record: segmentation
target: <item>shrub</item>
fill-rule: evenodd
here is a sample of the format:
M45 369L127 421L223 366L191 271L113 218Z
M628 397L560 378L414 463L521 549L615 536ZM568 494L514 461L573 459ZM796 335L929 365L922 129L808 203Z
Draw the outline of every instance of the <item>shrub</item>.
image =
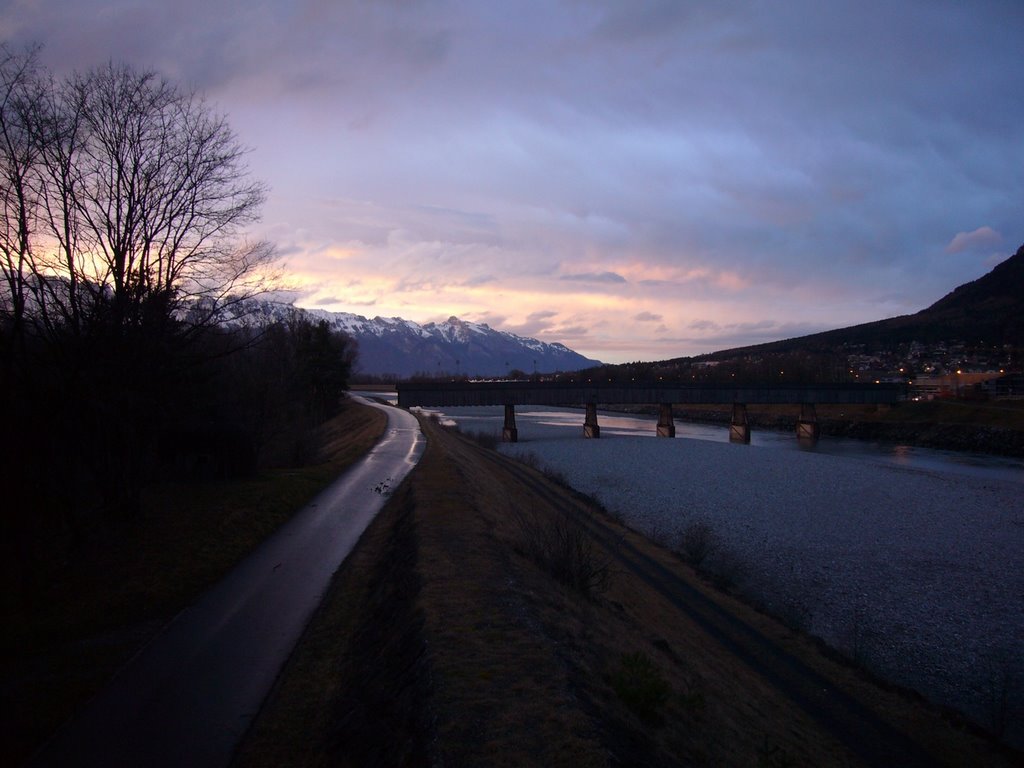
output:
M710 555L717 551L719 544L717 535L708 523L701 521L690 522L682 532L679 543L679 552L685 561L694 567L699 568Z
M468 437L482 447L488 449L492 450L496 449L500 442L499 435L493 432L477 431L467 433Z
M758 764L759 768L794 768L797 764L791 755L782 747L774 743L766 737L762 747L758 753Z
M706 699L702 690L692 690L679 696L679 701L682 707L693 715L698 716L704 713L706 706Z
M659 710L668 700L671 693L671 686L664 678L659 668L647 654L642 652L622 654L619 667L612 677L612 686L620 700L630 709L643 719L650 721L659 719Z
M542 471L542 464L539 456L535 452L529 451L517 453L514 457L518 462L538 471Z
M515 516L519 534L519 550L539 565L557 580L586 596L602 591L607 588L610 572L610 563L581 526L564 516L548 516L529 511L521 511Z
M663 547L669 548L672 537L668 528L659 522L655 522L648 526L645 535L649 540Z
M720 589L727 591L739 589L746 578L748 570L747 564L735 553L725 549L717 549L709 560L704 570L710 575L712 583Z

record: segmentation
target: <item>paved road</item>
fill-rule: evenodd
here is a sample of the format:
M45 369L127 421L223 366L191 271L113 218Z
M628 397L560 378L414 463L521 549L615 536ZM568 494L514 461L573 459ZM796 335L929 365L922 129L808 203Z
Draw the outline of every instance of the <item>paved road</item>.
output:
M385 408L389 420L386 434L366 458L350 469L191 607L181 613L111 681L107 687L55 735L30 762L30 766L225 766L325 592L330 579L385 501L385 491L402 480L422 454L424 438L413 415L395 408Z

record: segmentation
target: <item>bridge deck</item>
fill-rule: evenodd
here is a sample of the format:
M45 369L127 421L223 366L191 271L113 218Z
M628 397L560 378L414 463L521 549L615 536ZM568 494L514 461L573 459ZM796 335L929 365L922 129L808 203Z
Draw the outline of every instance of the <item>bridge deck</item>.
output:
M672 403L676 404L890 404L906 399L907 387L900 384L733 385L723 384L691 385L667 382L629 383L493 382L452 382L448 383L405 383L397 385L398 403L401 407L420 406L446 407L512 405L646 404Z

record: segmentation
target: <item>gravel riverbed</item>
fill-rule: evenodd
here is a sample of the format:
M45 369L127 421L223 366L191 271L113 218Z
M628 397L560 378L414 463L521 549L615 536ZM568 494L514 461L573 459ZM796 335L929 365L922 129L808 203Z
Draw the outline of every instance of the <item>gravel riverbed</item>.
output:
M558 438L503 445L500 450L513 455L531 454L542 466L562 474L570 485L595 497L632 527L672 545L693 521L711 526L720 544L717 562L749 597L856 658L882 677L918 690L933 701L960 709L987 728L1005 722L1009 742L1024 746L1021 715L1024 680L1024 484L1006 480L968 477L808 452L782 452L750 446L686 439L664 440L618 435L598 440Z

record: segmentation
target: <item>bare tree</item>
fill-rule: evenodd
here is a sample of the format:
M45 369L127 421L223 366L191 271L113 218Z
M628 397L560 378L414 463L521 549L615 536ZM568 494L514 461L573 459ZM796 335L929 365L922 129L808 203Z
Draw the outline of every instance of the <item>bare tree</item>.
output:
M81 309L80 292L82 249L79 236L79 219L75 214L77 163L84 137L82 104L69 85L57 83L48 77L34 115L35 128L34 135L39 151L39 201L35 212L39 229L44 233L47 247L41 260L42 273L34 286L38 311L35 319L53 333L55 323L77 335L81 330Z
M0 267L3 276L0 342L17 338L29 352L19 361L4 357L4 399L36 403L22 412L48 413L50 434L39 442L49 452L63 445L60 471L83 482L102 508L132 510L156 462L157 444L163 426L192 407L189 389L195 378L189 366L200 365L212 347L203 341L203 331L215 324L224 305L262 290L275 257L270 244L245 240L246 230L257 220L266 189L248 174L246 151L226 121L196 94L180 89L155 73L113 63L57 81L38 65L38 47L17 54L4 45L0 49L0 172L3 182L0 215ZM47 430L18 422L20 432Z
M224 119L214 114L202 99L175 87L154 73L111 64L50 90L39 116L38 146L43 167L43 204L37 210L49 247L40 261L47 274L61 277L49 299L67 322L76 322L81 313L105 305L113 327L136 326L179 309L184 302L204 309L193 317L208 322L227 297L249 295L258 289L274 256L268 243L243 241L244 229L256 220L265 194L264 186L250 179L244 160L246 152Z
M4 282L4 311L12 339L19 340L23 323L30 278L32 273L32 239L30 226L36 202L31 178L37 166L38 149L32 135L32 118L38 108L39 88L38 48L30 48L21 54L11 51L6 44L0 44L0 218L0 269Z

